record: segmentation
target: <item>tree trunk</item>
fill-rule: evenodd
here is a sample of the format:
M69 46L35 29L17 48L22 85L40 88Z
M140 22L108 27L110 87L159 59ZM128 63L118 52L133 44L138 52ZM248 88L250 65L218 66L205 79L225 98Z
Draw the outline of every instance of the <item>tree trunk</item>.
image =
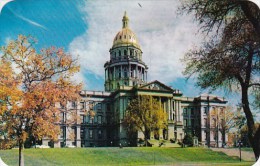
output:
M259 125L257 130L254 136L254 140L255 146L256 147L254 151L255 155L256 162L258 160L260 153L260 125Z
M222 138L222 147L223 149L226 142L225 138L226 136L226 132L222 130L221 132Z
M259 127L257 131L255 130L255 126L253 116L249 106L248 95L248 88L245 86L241 86L242 88L242 99L243 109L246 116L247 121L248 133L248 138L251 145L253 149L256 161L259 157L260 149L260 139L258 137L260 137L260 136L258 136L260 132L259 129L260 131ZM256 139L258 138L258 140Z
M148 142L149 132L148 130L145 130L144 137L145 135L145 145L147 148L147 142L148 144L147 140Z
M24 144L22 140L19 140L19 166L24 166L24 160L22 151L23 149L23 144Z

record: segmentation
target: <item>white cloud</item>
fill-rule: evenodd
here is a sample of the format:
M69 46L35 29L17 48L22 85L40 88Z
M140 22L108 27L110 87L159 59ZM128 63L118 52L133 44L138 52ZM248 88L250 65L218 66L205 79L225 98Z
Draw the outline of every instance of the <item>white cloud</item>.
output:
M118 31L120 31L122 27L122 22L121 22L124 12L126 10L130 20L130 28L134 31L137 36L143 52L143 59L149 68L148 72L149 80L153 80L157 79L165 83L170 83L179 77L183 77L181 73L185 66L180 61L184 54L196 44L201 42L200 36L194 36L198 31L196 24L192 22L192 17L182 16L178 16L176 12L178 5L178 0L174 1L94 1L88 1L81 9L85 14L85 19L88 29L83 35L76 38L70 43L70 52L75 55L79 55L82 71L94 73L97 77L104 78L104 70L103 66L105 62L109 60L109 50L112 46L113 40ZM142 7L137 4L140 3Z

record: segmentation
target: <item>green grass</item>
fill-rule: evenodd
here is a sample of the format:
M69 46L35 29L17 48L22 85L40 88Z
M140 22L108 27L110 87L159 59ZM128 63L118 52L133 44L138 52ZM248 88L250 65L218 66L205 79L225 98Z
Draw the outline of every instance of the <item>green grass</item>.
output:
M49 166L55 165L59 166L72 165L74 166L79 165L155 165L178 165L184 163L192 164L196 163L203 164L209 163L211 165L253 165L249 162L244 162L240 163L238 158L230 157L220 152L214 152L209 149L201 148L160 148L156 147L152 148L147 148L144 147L142 148L79 148L71 149L67 148L45 149L24 149L25 163L26 166L36 166L40 165ZM10 166L14 165L18 165L18 152L17 148L12 150L0 150L0 156L4 162Z
M251 148L241 148L242 151L246 151L253 152L253 149Z

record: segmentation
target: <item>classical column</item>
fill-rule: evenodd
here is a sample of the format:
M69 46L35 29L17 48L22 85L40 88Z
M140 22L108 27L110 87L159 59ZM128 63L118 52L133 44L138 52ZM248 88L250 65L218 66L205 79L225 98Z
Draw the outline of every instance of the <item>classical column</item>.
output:
M171 110L170 112L171 108L170 103L170 98L167 98L167 102L168 106L167 110L168 112L168 120L172 119L171 118Z
M162 108L161 103L161 97L159 95L159 107Z
M81 143L80 130L80 126L77 126L76 129L77 130L76 133L76 147L81 147ZM84 139L84 138L83 137L83 139ZM83 140L82 139L82 141L83 141Z
M162 140L163 138L163 130L161 129L159 129L159 140Z
M129 79L131 76L131 65L129 63L128 68L129 71L128 74Z
M120 72L121 78L123 78L123 74L121 73L123 73L122 66L121 64L120 67Z
M136 63L136 72L135 70L136 76L135 76L138 80L138 65Z
M116 70L115 72L116 67L114 65L113 70L113 80L115 80L115 76L116 72L115 74Z
M173 120L173 110L174 112L173 107L173 101L171 97L170 102L170 107L171 105L170 112L170 117L171 115L170 119Z
M145 73L146 78L145 82L147 82L147 70Z

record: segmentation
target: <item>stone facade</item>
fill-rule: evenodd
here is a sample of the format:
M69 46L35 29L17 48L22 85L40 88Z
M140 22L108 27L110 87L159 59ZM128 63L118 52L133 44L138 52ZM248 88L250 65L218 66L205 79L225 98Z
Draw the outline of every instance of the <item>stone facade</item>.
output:
M105 146L129 146L130 142L122 123L129 102L134 96L141 95L149 95L157 99L168 116L168 124L167 128L160 130L158 134L150 133L150 139L182 141L187 132L197 137L202 144L214 146L221 146L222 142L219 123L220 120L224 119L224 111L227 101L216 96L202 95L198 97L190 98L184 97L181 91L172 88L156 80L148 83L147 78L148 66L142 60L142 51L136 36L129 27L129 19L125 13L121 23L123 23L122 30L118 32L114 39L112 47L109 51L111 59L104 64L105 72L105 91L81 91L80 94L82 96L81 101L69 102L66 107L71 112L75 112L78 117L76 125L67 125L66 121L69 116L62 111L65 108L61 108L61 123L60 121L61 133L57 142L52 143L47 139L43 139L43 144L58 147L71 146L82 147ZM139 131L136 135L136 140L145 137ZM96 112L93 118L85 113L91 111Z

